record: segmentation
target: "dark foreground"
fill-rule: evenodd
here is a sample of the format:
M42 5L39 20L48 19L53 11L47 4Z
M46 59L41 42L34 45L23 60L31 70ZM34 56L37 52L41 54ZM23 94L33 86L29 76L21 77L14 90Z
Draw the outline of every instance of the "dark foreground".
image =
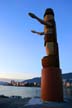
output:
M25 98L11 97L2 97L1 95L0 100L0 108L72 108L72 99L70 98L65 98L65 101L63 103L51 102L42 102L40 98Z

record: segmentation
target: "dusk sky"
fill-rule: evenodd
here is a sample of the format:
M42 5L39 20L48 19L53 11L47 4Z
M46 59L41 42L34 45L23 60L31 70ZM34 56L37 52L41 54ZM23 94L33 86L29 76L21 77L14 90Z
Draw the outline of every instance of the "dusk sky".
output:
M62 73L65 73L72 72L72 0L0 0L0 78L11 78L22 79L26 79L34 77L40 77L41 75L41 70L42 68L41 63L41 59L46 55L44 45L44 37L41 37L35 34L32 34L31 31L33 29L39 31L43 31L44 27L44 26L40 24L40 23L28 16L28 13L31 12L35 13L38 16L43 19L43 16L46 8L52 8L54 9L55 17L57 32L57 36L59 47L59 48L60 68L62 69Z

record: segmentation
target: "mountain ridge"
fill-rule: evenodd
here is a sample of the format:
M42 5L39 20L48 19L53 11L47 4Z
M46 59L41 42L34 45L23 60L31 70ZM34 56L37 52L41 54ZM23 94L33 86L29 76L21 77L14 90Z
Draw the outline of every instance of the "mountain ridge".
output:
M39 83L41 82L41 77L34 77L36 78L28 79L21 82L23 82L34 83L34 82ZM66 73L62 74L62 79L68 79L66 80L72 79L72 73L70 72L71 73Z
M41 83L41 77L34 77L34 78L23 80L18 82L23 82L32 83L36 82L37 83ZM62 74L62 78L68 80L72 79L72 72L68 73L66 73ZM7 79L6 81L2 81L0 78L0 85L7 85L8 83ZM9 82L12 80L8 79L11 80Z

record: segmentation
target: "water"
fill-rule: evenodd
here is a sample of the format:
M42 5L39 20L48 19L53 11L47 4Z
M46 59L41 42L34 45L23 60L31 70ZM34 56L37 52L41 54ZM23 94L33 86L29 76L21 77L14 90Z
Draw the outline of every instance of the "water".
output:
M65 88L64 91L64 97L69 98L71 98L72 100L72 88Z
M21 96L22 98L27 97L40 97L40 88L38 87L22 87L8 86L1 86L0 84L0 95L10 96L8 97L13 96ZM69 97L72 98L72 87L71 89L69 88L65 89L64 90L64 95L65 97Z
M0 95L10 96L8 97L13 96L21 96L22 98L27 97L37 97L35 96L40 97L40 88L34 87L22 87L8 86L0 86Z

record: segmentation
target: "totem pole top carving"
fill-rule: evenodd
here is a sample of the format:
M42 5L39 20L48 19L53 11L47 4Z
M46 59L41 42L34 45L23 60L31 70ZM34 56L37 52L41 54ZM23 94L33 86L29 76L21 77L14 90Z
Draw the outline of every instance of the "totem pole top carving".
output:
M54 42L56 42L57 41L56 36L56 30L54 17L54 13L52 9L50 8L46 9L46 10L44 14L44 19L39 18L39 17L34 14L30 12L29 15L31 17L35 19L39 22L44 25L44 31L42 32L38 32L34 30L30 31L33 33L35 33L39 35L44 35L44 45L46 48L46 54L49 55L54 54Z
M40 35L45 35L49 33L49 32L46 31L46 27L48 30L48 28L52 26L52 23L49 21L54 19L54 13L52 9L50 8L49 8L47 9L46 10L44 14L44 20L43 20L34 14L30 12L29 15L31 17L35 19L39 22L45 26L44 28L44 32L38 32L34 30L30 31L33 33L36 33Z

